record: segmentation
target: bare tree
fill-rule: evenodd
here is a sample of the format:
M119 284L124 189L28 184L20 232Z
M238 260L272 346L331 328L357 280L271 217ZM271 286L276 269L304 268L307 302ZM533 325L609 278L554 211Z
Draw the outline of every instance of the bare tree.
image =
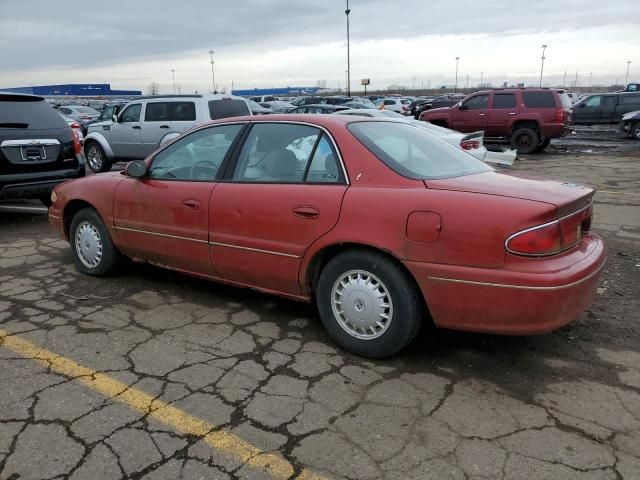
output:
M155 96L159 94L159 87L158 83L154 82L152 82L148 85L147 90L148 95L153 96Z
M326 80L319 80L316 82L316 86L321 89L325 89L327 84Z

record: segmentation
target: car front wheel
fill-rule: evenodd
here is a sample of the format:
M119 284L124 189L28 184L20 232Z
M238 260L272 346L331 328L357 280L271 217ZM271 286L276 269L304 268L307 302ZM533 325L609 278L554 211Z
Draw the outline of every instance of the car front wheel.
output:
M632 126L631 133L633 138L639 140L640 140L640 121L638 121Z
M95 276L107 276L116 272L120 265L122 260L121 254L113 244L107 229L96 211L91 208L84 208L75 214L72 220L69 234L71 247L77 269L84 274Z
M85 144L85 156L88 164L92 171L99 173L108 171L111 169L112 163L107 157L101 146L96 141L92 141Z
M381 253L362 250L352 250L340 254L330 260L320 274L316 296L317 305L323 324L333 339L343 348L353 353L370 358L380 358L390 356L405 347L416 336L426 311L421 293L408 273L394 261Z

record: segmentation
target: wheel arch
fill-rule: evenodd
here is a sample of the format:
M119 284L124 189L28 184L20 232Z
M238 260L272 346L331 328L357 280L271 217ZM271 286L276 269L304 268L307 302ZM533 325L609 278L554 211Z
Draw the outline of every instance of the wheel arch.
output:
M92 141L97 143L103 150L105 154L109 159L113 159L114 155L113 151L110 146L108 140L101 133L97 132L91 132L84 138L83 151L89 143L90 144Z
M534 119L521 119L514 122L512 126L511 134L515 133L518 129L523 128L530 128L536 131L539 136L541 132L540 130L540 126L538 121Z
M68 202L65 206L63 213L63 224L64 234L68 241L70 237L70 231L71 225L73 218L78 212L84 208L92 208L100 216L97 208L93 205L85 200L81 199L75 199Z

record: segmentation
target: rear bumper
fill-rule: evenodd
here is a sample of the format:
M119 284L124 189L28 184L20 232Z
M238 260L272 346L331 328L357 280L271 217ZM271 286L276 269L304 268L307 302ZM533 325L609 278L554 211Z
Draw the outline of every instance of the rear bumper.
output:
M488 333L521 335L546 333L557 329L576 319L589 307L594 297L606 255L601 238L590 234L576 251L554 259L532 259L518 271L502 269L498 270L458 267L410 262L404 262L418 282L435 324L440 327Z
M38 198L44 195L49 195L55 186L64 181L84 176L85 172L85 167L84 163L80 163L80 165L74 169L60 170L49 172L38 172L26 174L21 174L0 176L0 199L34 198Z
M571 124L557 123L559 124L545 124L541 126L541 137L548 138L557 138L566 136L574 130Z

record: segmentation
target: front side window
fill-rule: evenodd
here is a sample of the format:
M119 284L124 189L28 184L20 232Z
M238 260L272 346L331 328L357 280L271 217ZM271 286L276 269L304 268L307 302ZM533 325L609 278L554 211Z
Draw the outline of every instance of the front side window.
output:
M99 118L99 120L111 120L112 117L114 113L113 114L115 106L109 106L105 108L105 109L102 113Z
M341 181L337 166L337 159L329 142L320 130L311 126L281 123L262 123L254 125L240 153L232 180L242 182L291 183L313 182L318 183L333 183Z
M380 121L374 122L356 122L348 125L349 131L377 157L391 169L403 176L419 180L449 178L483 172L492 171L490 167L461 149L444 141L423 129L407 123Z
M488 95L478 95L469 99L463 103L464 110L471 110L488 109Z
M588 107L600 107L602 99L602 97L600 96L595 96L590 98L585 101L585 106Z
M244 124L234 124L216 126L196 131L174 142L155 156L148 174L149 178L169 180L208 181L215 180L220 167L236 137L243 128Z
M123 112L121 118L121 122L125 123L128 122L139 122L140 118L141 108L141 104L133 104L127 107Z
M167 102L151 102L147 104L145 110L145 122L160 121L169 121L169 108Z
M495 94L493 101L493 109L508 109L516 107L516 98L514 94Z

